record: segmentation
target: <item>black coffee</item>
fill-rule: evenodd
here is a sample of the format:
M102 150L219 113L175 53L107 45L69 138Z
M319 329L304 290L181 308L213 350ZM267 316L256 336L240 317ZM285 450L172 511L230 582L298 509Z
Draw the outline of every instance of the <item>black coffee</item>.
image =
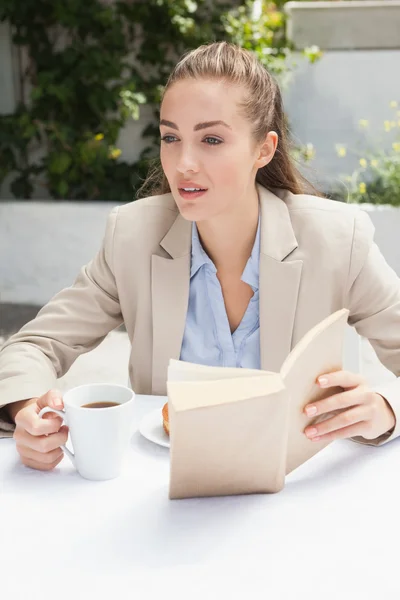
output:
M117 406L119 405L119 403L113 402L92 402L94 403L89 403L81 406L84 408L103 408Z

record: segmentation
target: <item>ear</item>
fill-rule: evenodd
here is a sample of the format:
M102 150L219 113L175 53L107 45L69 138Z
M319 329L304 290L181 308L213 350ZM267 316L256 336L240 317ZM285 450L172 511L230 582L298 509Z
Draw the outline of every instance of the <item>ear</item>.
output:
M264 142L259 148L258 158L255 163L255 167L258 169L263 167L269 163L272 159L275 153L278 143L278 135L275 131L270 131L267 135Z

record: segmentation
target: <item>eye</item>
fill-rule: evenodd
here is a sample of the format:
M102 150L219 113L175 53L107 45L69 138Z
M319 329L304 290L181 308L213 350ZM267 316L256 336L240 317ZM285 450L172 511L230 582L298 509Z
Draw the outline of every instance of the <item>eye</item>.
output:
M165 142L165 143L169 144L175 141L176 141L177 138L175 136L171 135L166 135L162 137L161 136L161 141Z
M224 142L212 136L208 136L203 140L209 145L218 145Z

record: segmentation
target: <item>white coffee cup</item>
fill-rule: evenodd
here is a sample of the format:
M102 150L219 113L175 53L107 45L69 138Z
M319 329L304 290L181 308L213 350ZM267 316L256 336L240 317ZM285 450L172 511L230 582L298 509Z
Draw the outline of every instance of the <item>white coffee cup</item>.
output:
M62 448L82 477L92 480L105 480L117 477L120 473L124 455L128 449L132 433L133 412L135 392L124 385L106 384L88 384L79 386L66 392L63 397L64 411L48 407L43 408L39 413L39 418L49 412L58 414L68 426L74 452L62 445ZM99 402L116 402L116 406L97 408L85 408L81 405Z

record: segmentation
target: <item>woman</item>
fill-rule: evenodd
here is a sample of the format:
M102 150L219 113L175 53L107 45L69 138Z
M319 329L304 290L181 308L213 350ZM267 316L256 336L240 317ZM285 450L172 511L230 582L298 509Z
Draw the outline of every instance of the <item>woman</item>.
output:
M68 431L57 417L40 421L37 415L42 406L62 406L62 397L51 389L79 355L96 347L108 333L124 321L132 346L128 372L133 389L142 394L166 394L167 363L171 357L211 365L279 369L288 352L312 326L336 310L346 307L351 311L349 321L360 334L370 339L382 362L398 376L400 372L400 283L373 243L373 227L366 213L352 206L306 194L311 188L291 164L280 91L272 78L249 52L225 43L214 43L189 53L176 66L166 86L160 114L162 182L157 194L112 210L108 220L103 245L93 261L83 267L74 285L58 293L37 316L6 343L0 353L0 396L3 406L3 430L12 428L22 463L36 469L50 470L60 462ZM316 426L316 431L305 430L305 436L328 440L347 437L377 446L399 435L396 416L400 413L400 380L375 390L369 389L359 375L340 371L320 378L320 386L342 386L344 391L309 408L308 414L321 414L340 407L348 410Z

